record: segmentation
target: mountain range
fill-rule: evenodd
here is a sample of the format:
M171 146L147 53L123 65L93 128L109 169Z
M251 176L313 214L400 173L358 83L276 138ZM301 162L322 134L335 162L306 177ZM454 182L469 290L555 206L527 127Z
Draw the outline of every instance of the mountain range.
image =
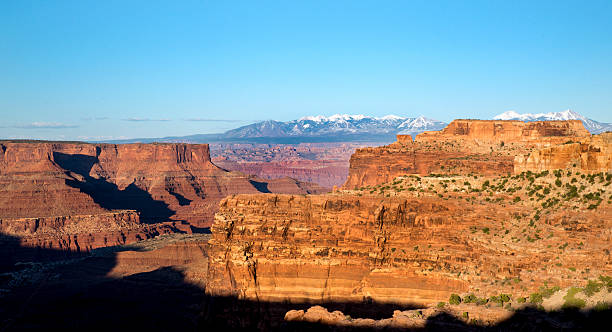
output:
M394 142L396 134L406 134L415 135L424 131L439 130L445 127L447 123L427 118L423 116L415 117L404 117L393 115L378 117L359 115L338 114L327 117L323 116L308 116L295 120L285 122L270 120L263 121L233 129L220 134L207 134L178 137L171 137L112 141L116 143L141 142L188 142L192 143L201 142L239 142L272 143L329 142L354 141L373 142Z
M445 127L447 123L421 116L417 117L406 117L391 115L376 117L361 115L338 114L327 117L322 115L303 117L299 119L285 122L272 120L262 121L217 134L202 134L174 137L133 139L117 141L112 143L155 142L185 142L190 143L213 142L238 142L280 144L295 143L356 141L369 142L394 142L396 134L404 134L415 135L425 131L439 130ZM599 122L585 117L571 110L559 112L541 113L533 114L529 113L521 114L514 111L508 111L495 116L493 120L549 121L554 120L581 120L588 131L594 134L612 130L612 124Z

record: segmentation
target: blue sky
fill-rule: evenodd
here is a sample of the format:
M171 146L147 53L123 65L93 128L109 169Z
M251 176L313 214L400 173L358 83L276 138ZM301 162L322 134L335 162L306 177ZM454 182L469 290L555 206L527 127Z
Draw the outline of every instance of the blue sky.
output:
M70 139L93 140L109 138L153 137L219 132L264 119L291 120L307 115L344 113L380 116L390 114L409 116L423 115L448 122L454 118L488 118L511 109L520 113L561 111L570 108L595 120L612 123L612 1L203 1L0 1L0 138Z

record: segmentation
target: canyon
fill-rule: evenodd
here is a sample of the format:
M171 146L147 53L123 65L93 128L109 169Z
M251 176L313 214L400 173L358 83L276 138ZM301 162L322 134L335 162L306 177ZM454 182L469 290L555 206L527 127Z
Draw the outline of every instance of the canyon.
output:
M224 144L216 143L211 145L211 153L213 162L223 168L257 176L266 179L273 179L288 177L301 181L315 183L326 188L339 187L345 182L348 175L349 161L350 157L357 148L382 145L383 142L340 142L336 143L311 143L289 144Z
M434 329L528 328L533 326L571 329L592 326L596 307L609 314L612 297L612 202L611 133L590 135L579 121L552 121L542 122L454 120L444 130L411 136L398 134L396 142L376 148L339 144L326 155L324 146L217 146L212 154L207 144L94 144L34 142L2 142L0 146L0 225L3 274L0 289L9 289L0 311L13 327L66 325L72 311L84 315L92 305L81 307L76 299L93 299L98 314L74 321L85 329L91 321L108 329L123 319L151 329L174 327L168 316L187 329L225 328L266 330ZM291 163L308 169L327 159L339 164L353 148L346 183L330 192L319 185L288 178L263 179ZM128 319L129 307L111 308L114 302L143 307L135 311L151 320ZM317 173L298 173L304 179L332 182L327 168ZM216 165L240 165L260 173L259 177L221 168ZM43 256L61 256L61 262L37 264ZM19 311L23 298L34 298L32 309ZM577 310L574 316L561 314L568 309Z
M299 194L325 192L320 186L286 178L267 180L237 172L230 172L216 166L211 162L208 144L91 144L71 142L2 141L0 145L0 230L5 234L18 237L24 246L59 249L84 253L98 247L130 243L162 234L200 231L210 225L220 200L229 194L237 193L280 192Z
M512 299L512 306L522 308L526 298L536 299L545 285L580 291L587 281L611 275L612 209L609 133L590 135L579 121L552 121L542 122L455 120L440 132L424 132L415 138L398 134L397 142L379 148L361 148L351 157L348 181L341 189L322 195L232 195L223 200L212 227L206 293L212 296L254 301L303 304L364 303L389 304L432 308L456 294L484 297L485 304L505 293ZM508 317L508 310L488 318L488 324L496 324ZM305 309L290 314L288 320L307 321Z

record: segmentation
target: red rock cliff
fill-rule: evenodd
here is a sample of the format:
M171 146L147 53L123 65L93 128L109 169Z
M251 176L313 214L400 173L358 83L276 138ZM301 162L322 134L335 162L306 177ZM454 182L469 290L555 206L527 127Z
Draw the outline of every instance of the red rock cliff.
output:
M349 169L349 176L343 187L348 189L387 182L400 175L413 174L425 175L433 173L497 175L514 173L515 156L526 154L533 150L558 145L570 140L581 141L588 139L590 135L579 120L531 122L484 120L454 120L442 131L420 133L413 142L409 136L398 135L398 141L388 146L358 149L351 157Z

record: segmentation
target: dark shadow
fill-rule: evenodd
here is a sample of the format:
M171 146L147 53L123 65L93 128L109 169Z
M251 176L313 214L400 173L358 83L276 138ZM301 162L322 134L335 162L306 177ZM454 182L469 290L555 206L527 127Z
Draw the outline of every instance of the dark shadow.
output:
M284 314L290 310L306 310L316 304L293 304L277 302L264 302L240 300L229 297L207 297L204 302L201 326L216 330L282 331L406 331L406 329L388 326L375 328L360 328L326 324L319 322L294 322L284 321ZM493 325L487 325L479 321L469 321L446 312L441 312L428 318L423 327L410 329L412 331L564 331L595 331L604 330L610 321L611 310L581 312L576 310L570 311L549 312L532 308L526 308L515 312L510 318ZM394 310L407 310L397 305L373 303L368 306L364 303L321 303L329 312L340 310L344 314L356 318L371 318L378 319L391 318Z
M199 227L191 225L190 226L192 233L197 234L211 234L211 232L210 227Z
M141 250L131 246L109 247L95 255L76 254L54 249L22 247L18 238L0 234L0 325L0 331L46 330L79 331L327 331L364 331L372 329L359 329L315 322L288 322L283 319L288 310L306 310L316 304L322 305L330 311L339 310L352 317L380 319L393 317L393 310L415 309L407 306L378 303L372 301L296 304L284 302L273 302L242 300L232 297L220 297L206 296L204 290L185 281L185 274L179 267L165 266L119 278L112 278L107 275L117 264L117 252L127 250ZM510 318L491 326L484 325L480 322L470 322L444 312L428 318L424 327L412 330L427 331L592 331L605 330L610 321L612 310L582 312L577 310L548 312L534 308L526 308L515 312ZM62 264L47 265L43 270L41 264L52 259L64 259ZM383 331L393 331L398 329L385 327Z
M53 152L54 160L58 165L66 170L80 175L83 179L82 181L78 179L67 179L66 184L74 188L78 188L82 192L88 195L98 204L103 208L111 210L119 209L122 210L136 210L140 215L140 220L145 223L151 223L167 221L176 212L169 208L168 204L162 201L154 200L150 193L140 188L133 183L121 191L116 184L111 183L102 178L98 179L94 178L89 175L90 170L97 161L96 157L78 154L73 155L56 152ZM179 199L179 204L183 203L190 204L189 200L177 194L183 200Z
M189 205L192 201L192 200L186 198L182 195L173 191L169 190L167 190L168 192L176 198L180 206L185 206Z
M203 289L185 282L183 272L169 265L149 272L136 273L123 278L113 278L106 276L117 264L116 252L124 250L135 250L127 246L112 248L97 256L70 253L62 250L22 247L18 238L0 233L0 331L23 331L27 330L70 331L197 331L204 293ZM60 259L62 264L44 264Z
M259 192L264 193L271 193L271 192L268 188L268 183L264 182L257 181L253 180L249 180L249 181Z

